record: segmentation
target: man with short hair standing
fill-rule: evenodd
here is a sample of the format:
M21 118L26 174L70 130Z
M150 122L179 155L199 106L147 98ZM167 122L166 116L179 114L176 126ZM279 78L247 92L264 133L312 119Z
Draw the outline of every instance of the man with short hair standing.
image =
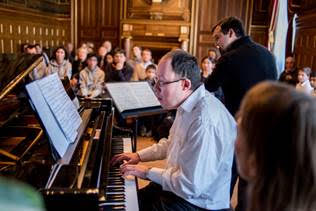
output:
M152 181L149 185L139 191L140 210L229 210L229 193L234 144L236 136L236 125L233 118L222 104L215 97L205 90L204 86L200 81L200 73L198 63L195 57L182 50L177 50L167 53L159 62L155 87L158 99L165 109L177 109L176 118L170 130L168 139L162 138L159 143L135 153L125 153L115 156L112 160L112 165L126 160L128 162L122 165L121 170L124 175L132 175ZM137 165L140 161L144 162L166 159L166 168L152 168L142 165Z
M206 79L205 84L206 89L212 92L218 89L221 86L224 94L225 106L234 117L238 110L242 99L245 94L249 89L260 81L277 79L277 71L274 57L266 48L252 41L250 37L246 35L241 21L234 17L229 17L222 20L213 27L212 32L212 36L215 40L215 44L221 49L223 53L216 65L211 75ZM238 197L238 205L236 210L245 210L245 196L241 196L245 193L246 182L243 180L239 180ZM236 166L234 161L232 172L231 196L238 176Z

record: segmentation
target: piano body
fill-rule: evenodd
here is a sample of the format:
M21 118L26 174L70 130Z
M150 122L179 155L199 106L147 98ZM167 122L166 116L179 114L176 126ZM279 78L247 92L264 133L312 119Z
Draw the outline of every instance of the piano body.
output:
M127 180L121 177L118 167L111 167L108 163L114 154L131 151L131 138L116 137L113 133L113 124L114 112L113 103L110 98L82 101L79 110L82 120L75 143L71 143L63 157L56 156L56 152L49 140L39 118L31 107L24 88L28 80L28 74L42 61L42 57L36 56L30 60L24 57L24 62L29 62L26 69L17 68L7 83L1 83L0 98L0 175L17 179L26 182L42 193L47 210L66 209L93 210L138 210L136 180Z

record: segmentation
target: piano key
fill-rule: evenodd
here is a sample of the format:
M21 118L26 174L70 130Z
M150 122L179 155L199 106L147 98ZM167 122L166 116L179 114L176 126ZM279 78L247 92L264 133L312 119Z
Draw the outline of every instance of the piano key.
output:
M125 211L126 210L124 206L112 205L103 205L105 206L100 205L103 207L103 211L113 211L111 210L120 211Z
M137 189L135 179L129 180L124 179L121 174L119 165L110 168L106 175L107 183L108 184L105 190L106 200L105 202L100 204L103 210L118 210L135 211L139 210L138 204L137 193ZM132 152L131 143L131 138L124 138L122 139L115 139L115 141L112 141L112 151L111 155L119 154L125 152Z

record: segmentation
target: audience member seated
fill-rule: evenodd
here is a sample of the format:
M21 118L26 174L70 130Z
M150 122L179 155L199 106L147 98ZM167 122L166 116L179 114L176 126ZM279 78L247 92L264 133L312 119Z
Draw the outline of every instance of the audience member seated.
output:
M312 96L316 97L316 71L312 71L311 75L310 76L310 83L313 88L312 93L311 91Z
M108 64L106 68L106 82L115 82L126 81L130 81L131 77L132 77L133 71L132 67L127 63L126 62L126 55L124 50L119 48L118 48L114 50L114 60L112 64Z
M92 42L88 42L86 43L87 47L87 53L91 53L94 52L94 44Z
M102 46L100 46L98 50L98 55L100 59L99 60L98 66L102 69L103 69L104 65L104 63L107 52L106 48Z
M80 95L86 98L94 98L99 96L102 92L104 84L104 80L105 76L104 71L103 71L97 66L98 62L98 56L94 53L90 53L87 57L87 67L84 68L80 73Z
M140 118L138 123L140 131L139 132L140 136L145 136L149 137L153 135L152 130L156 128L153 127L159 127L159 125L164 116L163 114L161 115L152 116L144 117ZM155 81L157 80L156 75L156 70L157 68L155 64L151 64L147 66L146 71L146 77L145 79L149 84L152 89L154 89Z
M146 71L146 76L145 80L150 84L152 88L154 88L156 76L156 72L157 68L155 64L151 64L147 66Z
M72 74L72 66L70 62L68 60L68 54L66 50L63 46L59 46L61 47L56 48L53 54L53 56L48 66L47 71L47 75L49 75L57 72L60 79L65 79L66 76L70 81Z
M295 66L295 61L293 57L291 56L290 56L286 58L285 69L281 74L279 80L279 81L284 82L285 82L294 86L298 83L297 72L297 70Z
M152 53L150 49L146 48L147 49L143 49L142 52L142 60L141 64L144 69L146 69L148 65L153 64L152 59Z
M86 60L87 54L87 49L82 47L77 50L77 59L73 62L72 67L72 74L74 75L79 74L79 72L87 66Z
M65 45L66 52L67 50L68 58L68 59L71 64L73 64L74 60L75 60L75 56L73 44L69 42Z
M48 66L50 60L49 60L48 56L43 50L40 44L35 44L36 52L36 54L42 54L43 58L44 58L44 63L45 61L46 66Z
M47 63L45 61L45 57L42 62L35 68L34 69L33 71L29 73L29 78L32 80L37 80L42 78L46 75ZM35 45L28 44L26 48L26 54L37 54L36 47Z
M316 145L316 101L311 97L296 91L293 87L290 87L280 83L270 82L263 82L252 88L246 95L241 105L238 118L238 134L235 146L239 173L245 179L249 182L248 191L248 211L309 211L316 210L316 161L315 157Z
M106 48L107 52L112 52L112 43L109 41L107 40L103 42L102 46Z
M108 65L113 63L113 56L112 52L109 52L105 55L103 63L103 66L100 68L106 72L107 71L107 67Z
M142 61L142 48L139 46L135 46L132 48L133 56L132 54L132 59L131 59L135 65L141 63Z
M311 94L311 93L313 89L310 84L309 78L311 73L311 68L307 67L304 67L298 71L298 82L296 86L296 89L300 91L305 92L307 94Z
M204 82L208 76L212 73L215 66L215 60L211 57L204 57L201 61L201 81Z
M152 58L151 51L148 49L144 49L142 52L142 62L138 64L135 65L133 74L132 79L134 81L145 80L146 76L146 75L145 71L148 65L153 64L151 60Z
M215 62L219 59L221 55L219 49L215 47L211 47L208 51L208 57L213 59L214 63Z
M212 74L213 70L215 67L215 60L211 57L204 57L201 61L201 82L205 82L208 76ZM214 92L212 92L216 98L217 98L222 102L224 103L224 95L221 87L220 87Z
M192 210L196 211L209 210L229 210L230 204L230 186L231 170L236 132L236 125L234 119L225 107L209 93L201 83L199 67L196 58L182 50L176 50L168 53L160 60L157 72L158 81L155 86L158 98L165 109L177 109L176 118L170 130L169 139L163 138L156 144L135 153L124 153L113 157L112 165L124 160L128 161L120 167L124 176L132 175L153 181L138 192L140 210ZM147 166L137 164L141 161L143 162L166 159L166 168L151 168Z
M25 49L25 53L30 54L37 54L37 53L35 45L28 44Z

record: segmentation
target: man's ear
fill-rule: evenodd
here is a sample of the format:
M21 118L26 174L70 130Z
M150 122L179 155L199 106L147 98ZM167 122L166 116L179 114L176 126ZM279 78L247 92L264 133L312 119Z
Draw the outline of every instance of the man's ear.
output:
M184 79L183 82L183 89L184 91L189 90L190 90L192 85L190 80L188 79Z
M228 34L231 39L235 34L234 30L233 29L229 29Z

